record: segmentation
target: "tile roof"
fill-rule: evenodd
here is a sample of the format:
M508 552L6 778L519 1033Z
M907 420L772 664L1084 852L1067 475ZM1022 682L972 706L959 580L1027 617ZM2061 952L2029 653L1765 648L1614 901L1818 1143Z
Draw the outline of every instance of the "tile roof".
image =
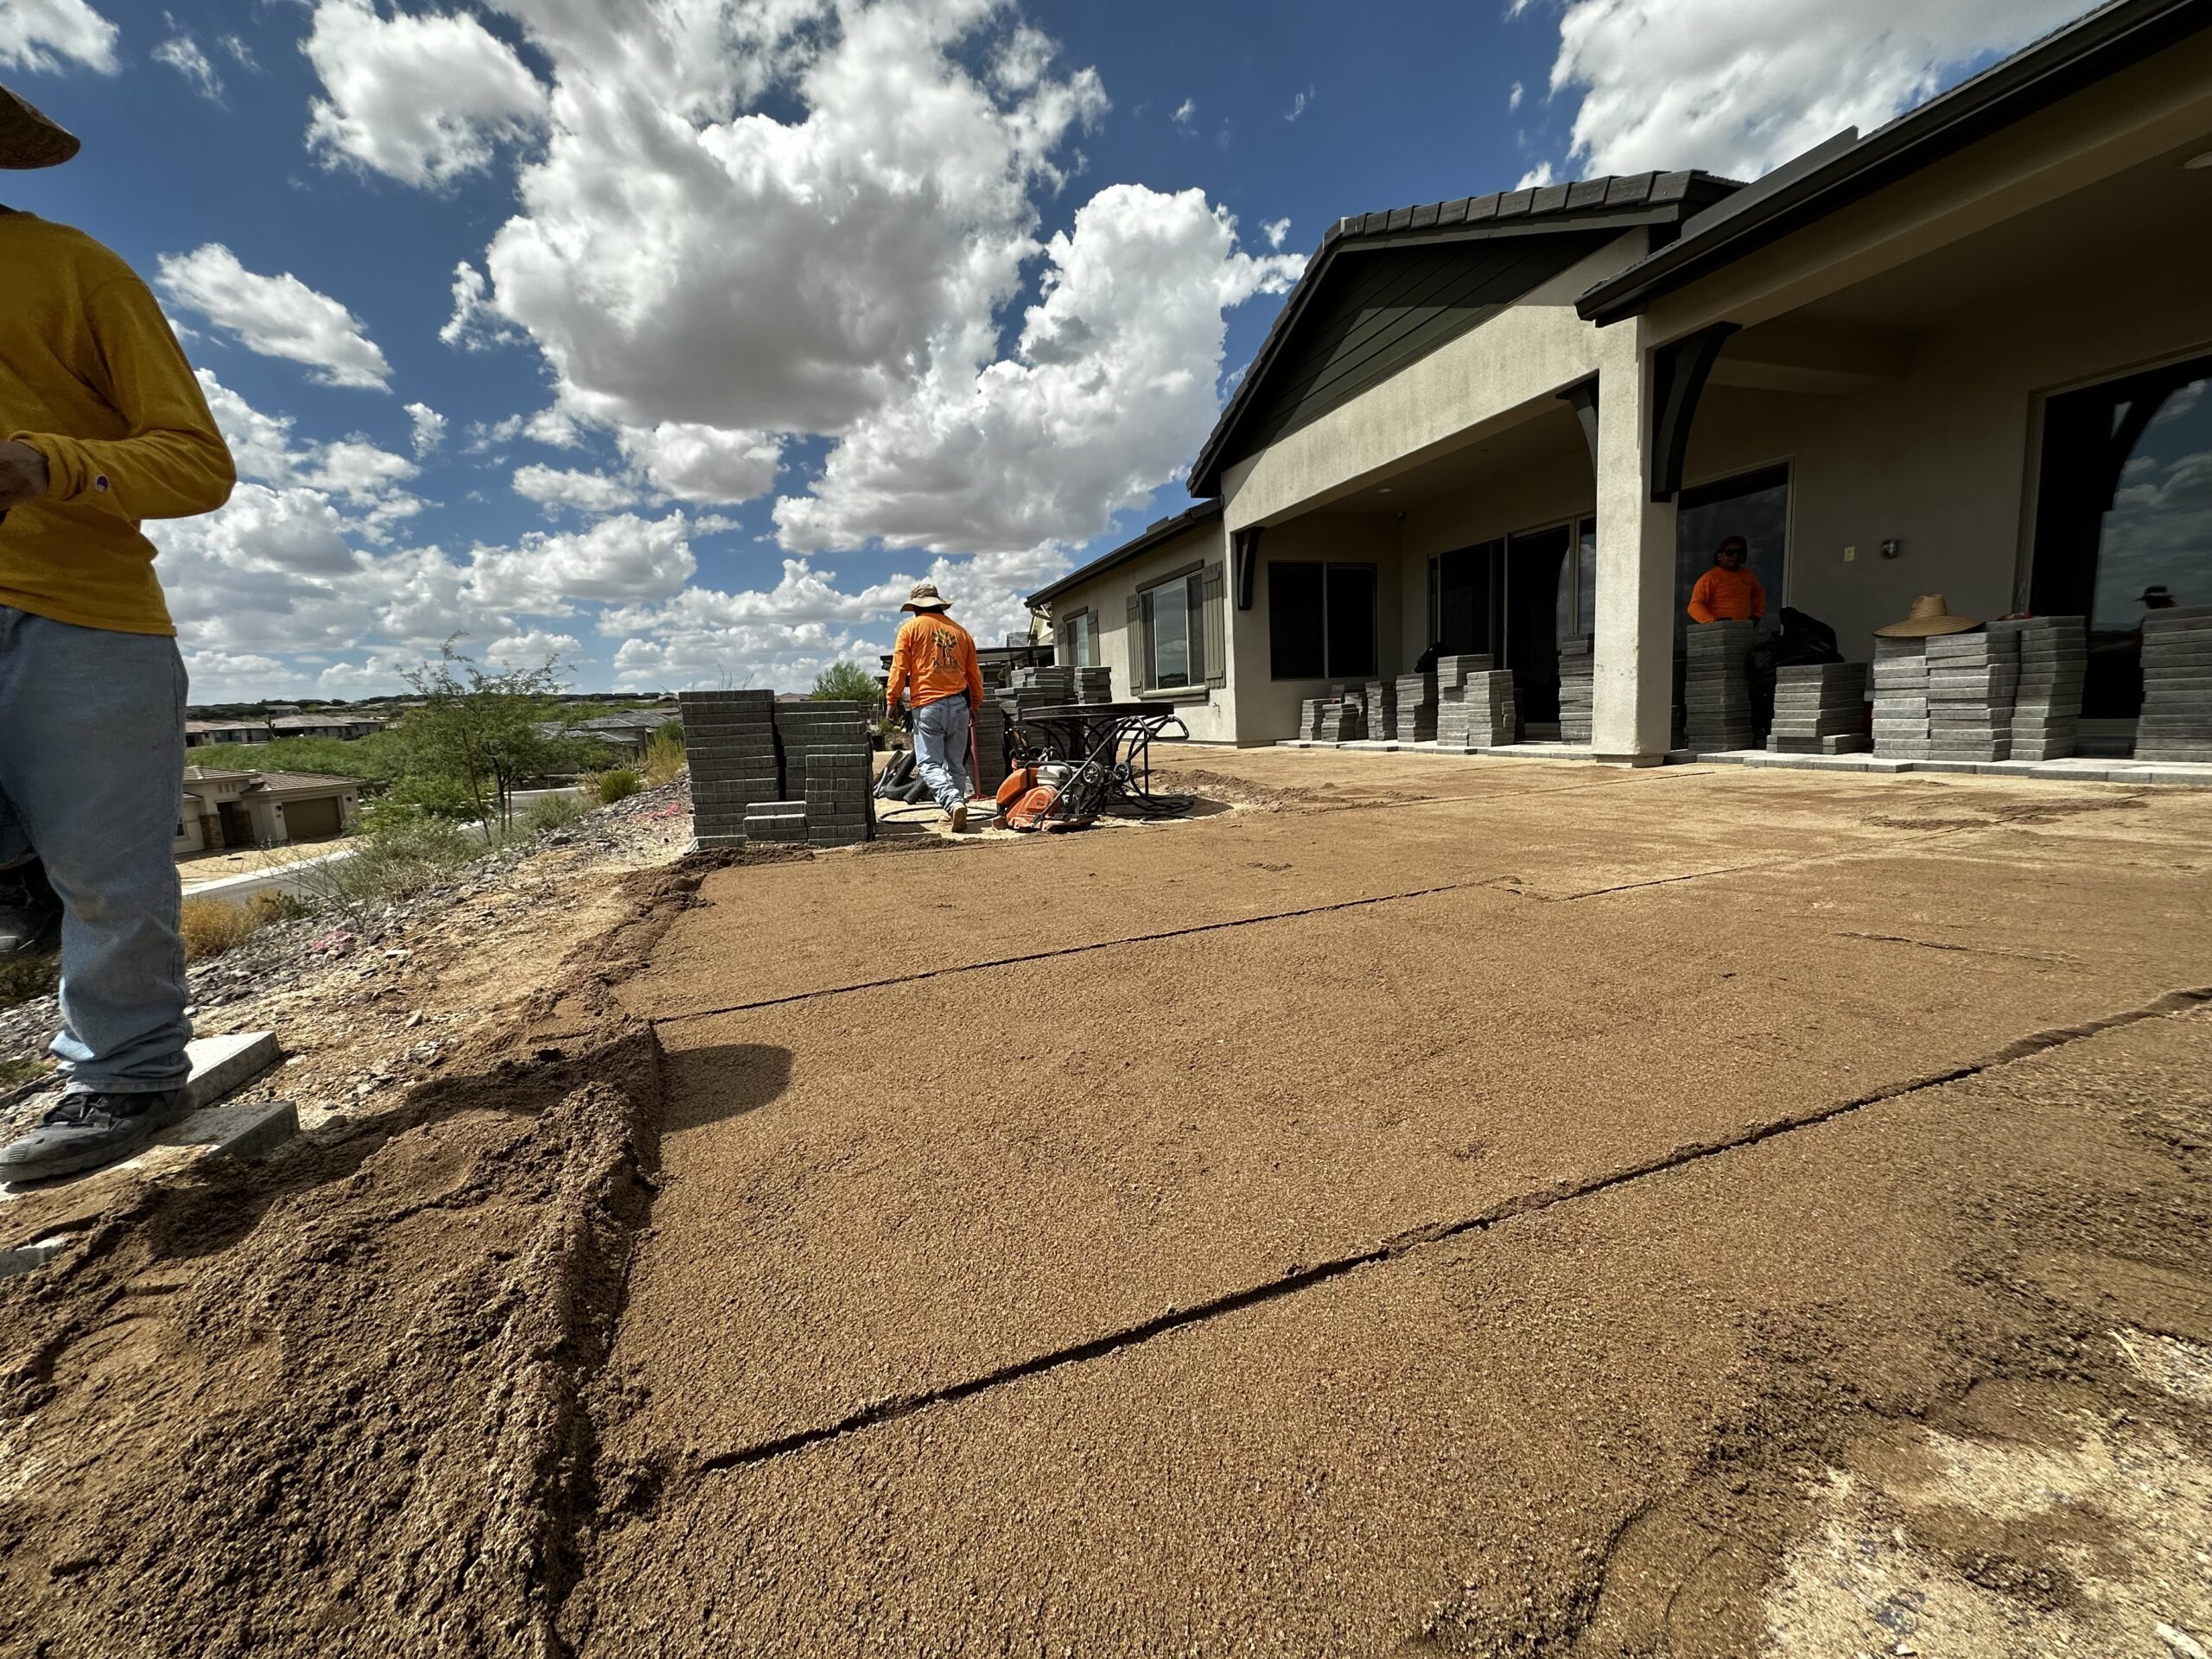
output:
M323 786L354 790L360 788L360 780L346 777L283 771L263 771L255 774L257 781L253 787L276 791L290 791Z
M1700 170L1609 175L1346 216L1332 223L1283 306L1192 467L1187 482L1195 494L1217 490L1229 444L1337 254L1351 246L1373 247L1589 228L1592 221L1617 217L1624 226L1640 223L1677 223L1742 189L1741 183Z
M1136 537L1071 571L1030 595L1027 603L1035 607L1065 591L1143 553L1183 531L1221 516L1224 505L1218 498L1200 501L1182 512L1154 521ZM1028 648L1008 646L1012 651Z

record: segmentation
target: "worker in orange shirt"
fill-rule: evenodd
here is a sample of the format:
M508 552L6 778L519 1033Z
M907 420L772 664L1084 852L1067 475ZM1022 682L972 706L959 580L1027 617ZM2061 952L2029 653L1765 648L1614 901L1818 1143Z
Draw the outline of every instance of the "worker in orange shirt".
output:
M1758 577L1746 568L1748 548L1744 537L1731 534L1719 543L1714 565L1702 575L1694 585L1687 607L1688 615L1698 623L1732 620L1757 620L1764 618L1767 599Z
M976 646L968 631L944 613L950 607L932 582L915 583L902 610L912 613L897 633L886 694L889 715L895 719L902 691L911 690L917 769L957 833L964 830L972 783L969 770L973 715L980 709L984 690Z

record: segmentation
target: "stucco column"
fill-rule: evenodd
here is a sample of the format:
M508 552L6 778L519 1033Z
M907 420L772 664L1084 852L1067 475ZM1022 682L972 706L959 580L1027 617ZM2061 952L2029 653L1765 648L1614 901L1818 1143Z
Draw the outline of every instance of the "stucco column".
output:
M1670 738L1673 658L1672 611L1676 560L1675 505L1650 500L1652 368L1641 318L1599 329L1599 440L1595 485L1597 551L1592 747L1597 760L1639 765L1662 764Z

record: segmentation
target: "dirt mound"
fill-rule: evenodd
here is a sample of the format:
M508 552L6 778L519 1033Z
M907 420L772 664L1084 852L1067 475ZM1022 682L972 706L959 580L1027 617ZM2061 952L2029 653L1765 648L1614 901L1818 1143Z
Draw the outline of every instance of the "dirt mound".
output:
M49 1268L0 1286L0 1327L10 1334L0 1382L0 1654L474 1654L559 1651L547 1632L574 1576L569 1539L595 1455L583 1394L613 1332L632 1236L644 1221L658 1151L659 1051L649 1028L614 1010L607 992L696 887L694 870L639 880L631 921L575 954L517 1023L391 1109L308 1138L263 1166L210 1166L195 1179L143 1190Z

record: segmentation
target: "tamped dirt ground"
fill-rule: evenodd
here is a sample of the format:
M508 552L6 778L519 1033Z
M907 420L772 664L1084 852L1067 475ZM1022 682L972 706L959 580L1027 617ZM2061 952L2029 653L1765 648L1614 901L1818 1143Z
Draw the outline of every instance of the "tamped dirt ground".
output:
M0 1651L230 1653L1617 1655L2182 1654L2212 1622L2212 793L1680 768L1640 773L1494 761L1265 752L1188 757L1204 817L1063 838L750 861L676 883L604 949L572 958L513 1042L385 1124L226 1191L157 1200L65 1262L44 1289L0 1292L27 1332L0 1402Z

